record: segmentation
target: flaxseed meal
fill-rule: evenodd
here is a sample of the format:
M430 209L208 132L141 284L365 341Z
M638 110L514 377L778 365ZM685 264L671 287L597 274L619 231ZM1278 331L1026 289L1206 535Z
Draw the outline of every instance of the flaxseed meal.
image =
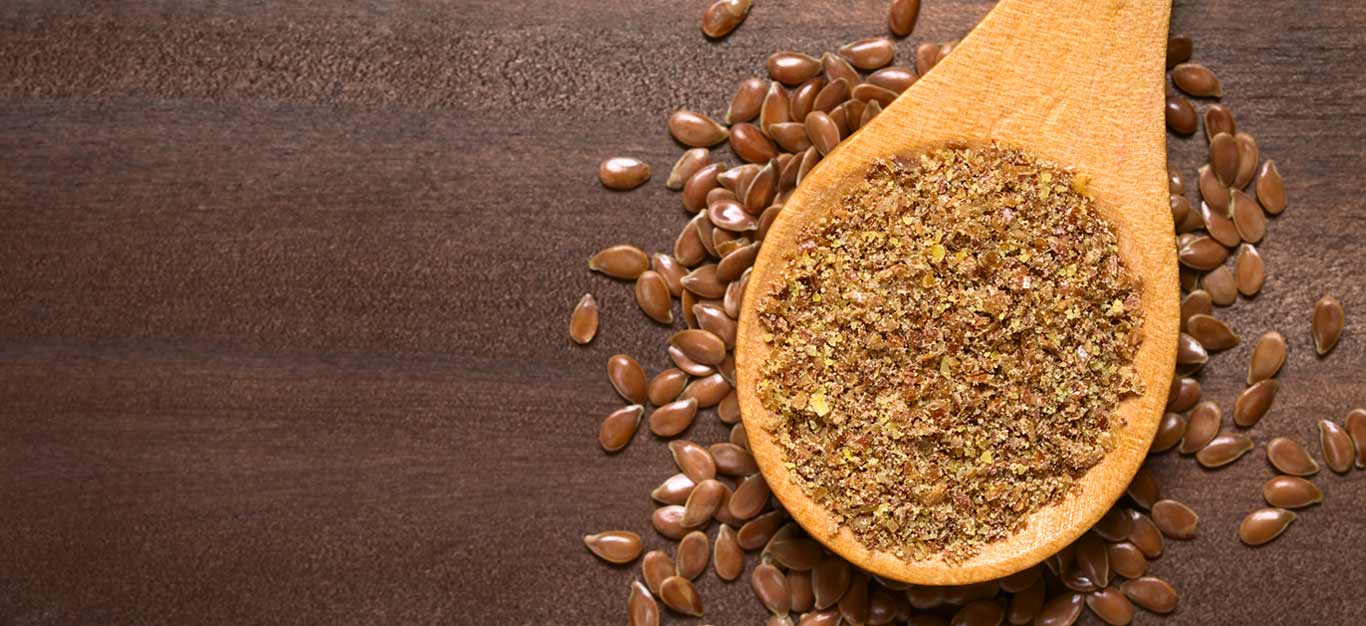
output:
M775 436L800 487L867 546L905 558L963 560L1019 529L1027 515L1059 499L1114 446L1115 406L1142 388L1131 362L1141 338L1140 284L1119 258L1115 235L1085 191L1085 178L1012 149L993 146L941 148L915 157L878 162L828 217L803 231L797 252L786 260L781 283L758 304L769 347L758 390L765 407L780 418Z

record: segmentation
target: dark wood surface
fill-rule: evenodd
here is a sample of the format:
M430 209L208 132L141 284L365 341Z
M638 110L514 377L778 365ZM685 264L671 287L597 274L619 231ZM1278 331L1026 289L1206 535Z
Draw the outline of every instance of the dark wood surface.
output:
M754 73L777 46L815 52L883 30L882 3L759 0L747 23L724 43L707 43L696 30L703 2L162 2L18 1L0 4L0 624L621 624L631 569L604 566L583 550L581 534L617 526L640 531L652 548L647 490L672 471L662 444L643 434L623 453L608 458L593 443L598 419L618 404L602 373L608 354L631 352L653 372L665 366L661 331L635 310L627 286L587 273L584 261L597 246L621 241L662 250L685 219L661 183L677 152L662 122L676 106L721 113L737 79ZM1278 434L1314 442L1315 421L1366 403L1366 294L1363 290L1366 147L1366 6L1356 2L1211 2L1177 1L1173 30L1195 35L1197 57L1219 72L1239 122L1281 166L1293 198L1263 247L1271 276L1261 297L1219 312L1246 337L1279 328L1293 347L1276 408L1251 434L1259 444ZM1271 473L1260 452L1213 473L1171 454L1152 462L1167 491L1201 513L1201 537L1171 546L1152 569L1182 591L1181 608L1168 619L1140 613L1141 624L1352 624L1366 615L1366 473L1318 476L1328 501L1306 512L1281 540L1258 550L1239 546L1234 530ZM917 34L898 45L904 60L916 41L958 38L989 8L990 2L927 0ZM745 583L723 584L710 575L701 584L710 624L759 624L764 616ZM1322 293L1338 293L1350 319L1343 343L1327 360L1311 356L1307 311ZM621 153L649 159L656 179L636 193L609 193L593 180L598 160ZM1202 376L1209 397L1230 407L1249 351L1247 343L1215 358ZM570 345L565 332L568 311L586 290L604 305L602 333L587 349ZM1193 170L1204 141L1173 143L1173 163ZM714 442L724 431L709 414L689 436Z

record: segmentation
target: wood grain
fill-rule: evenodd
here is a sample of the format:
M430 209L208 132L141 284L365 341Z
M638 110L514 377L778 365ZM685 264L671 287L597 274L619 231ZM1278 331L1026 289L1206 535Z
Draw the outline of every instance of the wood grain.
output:
M266 2L17 0L0 5L0 624L620 624L632 569L603 566L578 541L583 533L621 526L642 533L652 548L667 543L649 533L647 491L672 471L662 445L643 434L618 456L606 457L594 445L597 420L618 404L602 372L607 355L631 352L652 372L664 367L663 330L642 319L625 285L588 273L583 264L594 248L621 241L663 250L684 219L661 177L679 151L663 128L668 111L684 105L720 115L736 81L754 72L777 45L813 52L883 30L882 3L764 0L730 39L709 44L696 32L701 6L671 2ZM1366 265L1360 172L1366 169L1366 87L1358 58L1366 43L1366 9L1357 3L1175 3L1173 29L1196 37L1196 56L1221 74L1233 112L1288 179L1291 203L1263 246L1270 278L1258 299L1219 312L1246 337L1277 327L1292 343L1277 406L1250 434L1259 446L1277 434L1312 441L1315 420L1366 403L1366 294L1357 276ZM1175 454L1153 460L1167 491L1201 512L1201 538L1172 545L1152 569L1182 591L1181 607L1169 619L1140 614L1137 624L1345 624L1360 614L1366 473L1317 477L1327 499L1264 549L1243 549L1234 534L1270 472L1258 452L1212 473ZM927 1L915 36L897 44L904 60L918 41L960 38L990 7L989 1ZM1321 361L1313 356L1307 321L1314 299L1331 291L1345 303L1349 326L1335 353ZM701 582L709 623L759 623L763 613L745 583ZM599 159L628 152L651 162L657 179L636 193L608 193L592 179ZM1201 376L1210 397L1231 407L1250 347L1246 344L1216 357ZM604 306L602 335L585 349L564 336L569 310L587 290ZM1174 140L1172 162L1193 172L1204 141ZM710 443L724 434L708 413L687 436Z

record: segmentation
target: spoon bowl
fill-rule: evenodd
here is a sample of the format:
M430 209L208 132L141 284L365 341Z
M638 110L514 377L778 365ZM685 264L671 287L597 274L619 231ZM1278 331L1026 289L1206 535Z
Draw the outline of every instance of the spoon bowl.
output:
M793 193L767 234L749 280L736 343L737 391L751 449L768 484L790 514L809 534L856 566L885 578L930 585L968 584L1003 577L1035 564L1074 541L1104 515L1124 491L1144 459L1163 412L1173 372L1179 328L1178 275L1166 178L1165 129L1163 116L1165 49L1171 0L1002 0L950 54L864 127L829 153ZM1144 338L1133 360L1145 390L1117 406L1117 446L1083 476L1065 498L1030 515L1023 530L985 547L966 561L910 560L867 548L803 492L784 467L785 455L771 433L776 420L757 397L756 388L768 350L756 305L780 280L786 257L795 249L804 227L828 213L876 160L945 145L995 142L1090 176L1088 192L1114 229L1123 261L1140 280Z

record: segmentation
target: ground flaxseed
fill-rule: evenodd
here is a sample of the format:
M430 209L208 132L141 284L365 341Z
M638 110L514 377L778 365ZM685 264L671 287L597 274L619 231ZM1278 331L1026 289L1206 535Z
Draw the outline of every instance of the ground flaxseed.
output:
M798 251L786 260L782 282L758 304L771 350L763 366L759 397L780 420L776 436L801 487L869 547L916 560L936 556L959 561L1019 529L1028 514L1058 499L1114 446L1113 410L1121 399L1142 389L1131 362L1141 336L1138 281L1119 259L1115 236L1085 192L1084 178L1014 150L994 147L936 149L916 157L879 162L831 214L802 233Z

